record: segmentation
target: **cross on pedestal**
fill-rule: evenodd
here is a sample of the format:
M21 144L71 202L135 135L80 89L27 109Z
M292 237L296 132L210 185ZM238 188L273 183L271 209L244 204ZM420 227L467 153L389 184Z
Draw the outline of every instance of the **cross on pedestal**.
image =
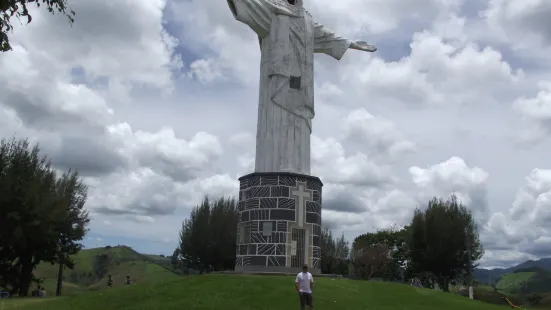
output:
M297 215L296 220L299 227L303 227L305 222L305 204L307 200L312 200L312 191L306 189L306 183L301 182L297 182L297 187L292 189L291 194L293 196L295 196L295 207Z

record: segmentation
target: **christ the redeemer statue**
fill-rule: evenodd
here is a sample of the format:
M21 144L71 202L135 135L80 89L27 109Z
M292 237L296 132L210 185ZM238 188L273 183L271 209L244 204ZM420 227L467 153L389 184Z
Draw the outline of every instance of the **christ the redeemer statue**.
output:
M314 20L303 6L302 0L227 0L234 17L247 25L258 35L261 51L259 101L256 146L255 172L240 178L239 211L235 270L245 272L299 272L303 265L309 265L311 273L319 273L322 205L322 183L320 179L310 174L310 139L314 114L314 53L323 53L340 60L348 48L371 52L377 51L375 47L362 41L352 41L338 36Z
M310 137L312 130L312 120L314 116L314 86L313 57L314 53L324 53L336 59L340 60L348 48L371 52L377 51L375 47L362 41L353 41L337 36L331 31L315 21L303 6L302 0L227 0L234 17L239 21L248 25L259 37L261 52L260 94L257 130L255 172L291 172L310 175Z

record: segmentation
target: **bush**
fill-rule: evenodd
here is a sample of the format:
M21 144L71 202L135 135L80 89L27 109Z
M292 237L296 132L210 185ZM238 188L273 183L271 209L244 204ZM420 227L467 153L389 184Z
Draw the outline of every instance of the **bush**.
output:
M542 299L542 296L539 294L533 293L527 296L526 295L526 299L531 306L534 306L539 305Z
M95 257L93 269L95 274L97 278L101 279L107 274L108 270L107 271L110 261L110 257L105 253L101 254L99 254Z

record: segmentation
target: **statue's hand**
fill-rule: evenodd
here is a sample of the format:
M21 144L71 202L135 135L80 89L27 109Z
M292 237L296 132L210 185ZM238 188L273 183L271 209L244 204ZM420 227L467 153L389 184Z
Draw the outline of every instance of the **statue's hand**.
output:
M351 44L350 48L368 52L373 52L377 51L377 50L376 46L368 44L367 42L363 41L353 41Z

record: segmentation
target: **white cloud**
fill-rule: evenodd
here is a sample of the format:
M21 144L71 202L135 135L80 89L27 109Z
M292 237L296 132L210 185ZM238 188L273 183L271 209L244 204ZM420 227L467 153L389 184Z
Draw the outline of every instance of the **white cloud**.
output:
M32 55L42 58L41 68L48 63L58 64L65 70L73 68L82 68L88 78L92 80L104 77L111 79L116 83L133 83L149 85L162 88L171 87L172 82L170 70L180 66L178 59L171 56L177 41L168 35L162 25L163 11L166 4L166 0L138 1L127 0L115 2L104 0L97 1L74 1L70 6L78 15L73 26L69 28L66 18L54 17L43 8L32 8L33 22L27 26L17 27L14 31L13 46L21 45L31 51L42 50ZM133 12L128 15L123 12Z
M551 255L550 247L551 231L548 227L551 220L551 170L539 169L533 169L529 175L525 178L525 184L517 192L511 208L506 211L494 214L488 224L485 232L486 240L491 244L490 251L508 251L515 255L534 258Z
M548 137L551 130L551 82L543 81L539 83L539 92L534 96L517 98L513 104L513 108L517 111L526 122L524 127L520 137L529 142L540 142Z
M189 68L188 77L199 79L198 80L203 83L209 83L214 81L223 77L221 70L218 66L218 63L214 60L210 59L206 60L205 59L201 59L195 61L190 64Z
M429 167L425 169L415 166L408 168L413 182L418 187L418 198L420 202L424 202L433 197L440 197L447 198L454 193L460 202L471 209L477 221L485 221L488 215L487 192L487 185L489 174L481 168L477 167L469 167L462 158L452 157L446 161Z
M531 223L535 222L546 223L547 221L551 221L551 170L534 169L526 179L526 185L517 192L517 195L511 210L511 216L514 218L527 220Z
M411 52L408 56L392 62L387 62L379 58L374 58L366 63L359 65L351 61L348 76L347 81L354 84L358 89L363 89L363 93L366 99L374 95L384 97L384 102L398 101L406 104L439 105L462 104L466 105L477 104L486 104L499 101L506 87L515 87L522 80L524 73L520 70L514 71L509 64L503 60L503 56L499 51L489 47L480 46L473 42L465 42L444 40L436 33L426 30L414 34L410 44Z
M459 0L444 1L440 0L421 0L407 1L393 0L389 1L375 0L344 0L340 1L322 0L317 1L309 1L305 4L311 12L320 20L331 25L335 28L346 33L357 33L361 31L368 31L372 33L385 33L394 29L401 25L411 22L423 23L444 17L450 12L458 10L463 1Z
M489 5L484 14L484 15L494 34L500 35L501 39L507 40L516 47L531 45L551 45L551 36L550 25L547 17L551 14L551 5L548 1L542 0L523 1L519 0L488 0Z
M394 156L416 149L414 143L405 139L399 131L395 127L393 123L383 118L374 116L368 112L365 108L361 108L350 113L344 121L344 132L345 138L358 143L364 148L371 150L371 155Z
M321 177L328 182L362 186L378 186L385 183L392 182L388 167L380 166L369 159L368 156L362 153L357 153L353 155L347 156L343 147L335 138L321 139L313 135L311 141L312 145L312 154L313 174Z
M157 133L153 133L140 131L133 132L128 124L123 123L107 127L109 134L122 144L121 153L132 156L139 166L146 166L151 167L164 174L169 175L172 179L185 181L196 177L199 172L204 169L215 159L222 154L223 150L218 138L205 132L196 133L189 141L177 138L173 129L166 127L160 129Z

